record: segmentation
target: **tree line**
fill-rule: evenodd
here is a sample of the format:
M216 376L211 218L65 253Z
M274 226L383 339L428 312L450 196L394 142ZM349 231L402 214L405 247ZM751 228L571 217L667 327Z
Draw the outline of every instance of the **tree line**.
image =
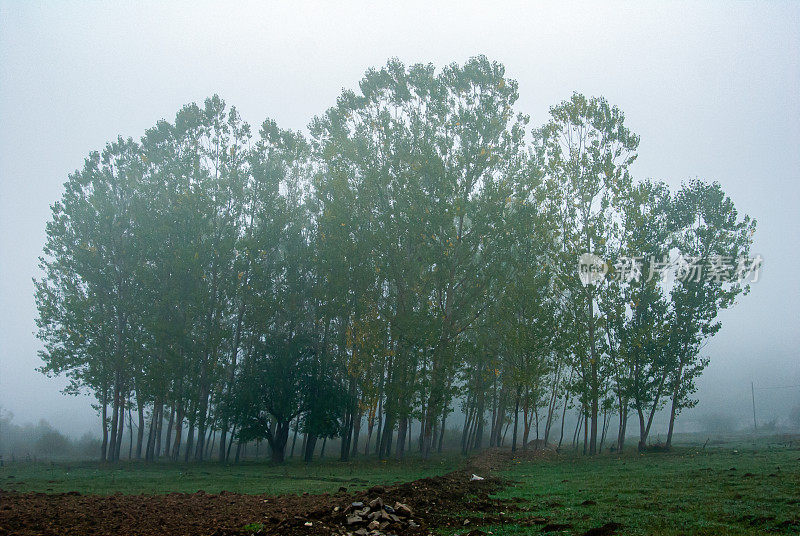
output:
M119 138L86 158L83 168L69 175L62 198L54 204L35 290L43 373L68 375L68 393L92 392L102 423L102 460L119 460L125 423L136 418L135 458L232 459L248 441L267 440L273 461L282 462L301 434L303 456L310 461L319 442L338 436L343 461L362 453L401 457L413 447L426 456L440 449L449 415L459 408L462 451L509 443L527 448L532 440L562 444L567 410L576 411L586 454L597 453L605 443L622 450L630 416L638 422L638 446L645 449L655 413L668 407L670 446L676 416L694 401L695 381L708 362L701 348L720 328L718 313L750 288L734 261L748 256L756 221L738 213L718 183L691 180L675 191L657 180L634 180L629 171L639 143L618 107L577 93L551 108L548 123L535 129L515 107L519 89L501 65L481 56L437 70L433 65L405 65L396 60L366 72L357 90L344 90L333 107L311 121L307 136L265 120L257 133L217 96L181 107L173 121L160 120L138 140ZM604 277L582 282L577 259L586 252L598 256ZM686 275L687 264L667 262L676 255L715 277L651 277L653 273ZM613 440L605 436L614 418L619 432Z

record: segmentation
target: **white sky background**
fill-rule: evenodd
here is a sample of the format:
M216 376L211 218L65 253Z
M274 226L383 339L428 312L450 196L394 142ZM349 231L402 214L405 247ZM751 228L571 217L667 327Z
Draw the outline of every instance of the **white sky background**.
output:
M73 435L100 429L88 399L61 396L64 380L48 379L34 370L38 365L33 284L51 204L59 198L68 173L82 166L84 156L120 135L138 138L161 117L171 120L181 105L218 93L256 129L267 116L285 128L304 129L312 117L333 105L342 88L355 88L366 68L382 66L393 55L407 63L430 62L440 66L481 53L505 64L508 76L519 80L518 110L531 115L532 127L545 121L549 107L577 92L605 97L624 111L628 125L641 136L638 160L632 169L636 176L663 179L675 186L692 177L720 181L739 209L759 220L754 250L766 259L762 279L734 309L723 314L723 329L706 349L712 361L701 382L700 405L692 415L729 412L747 421L751 380L759 387L800 384L800 3L707 3L549 4L539 5L460 2L258 3L227 6L201 2L45 3L0 1L0 406L14 414L17 423L45 418ZM758 392L759 419L786 415L785 405L800 405L800 388Z

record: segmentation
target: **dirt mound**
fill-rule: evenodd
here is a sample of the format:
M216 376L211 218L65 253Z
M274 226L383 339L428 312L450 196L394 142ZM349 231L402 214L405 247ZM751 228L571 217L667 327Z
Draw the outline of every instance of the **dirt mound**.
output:
M63 535L70 534L93 535L107 534L128 535L280 535L284 536L345 534L363 529L371 532L384 523L385 534L427 534L427 527L438 524L452 515L465 510L484 511L499 507L502 503L487 496L503 484L492 478L471 482L469 471L458 471L439 477L433 477L389 487L374 487L364 492L315 495L254 496L229 493L211 494L200 492L192 494L86 496L74 493L62 494L27 493L23 494L1 494L0 499L0 535ZM374 509L365 513L370 523L369 514L379 510L399 519L378 519L379 523L368 529L369 523L346 523L355 510L352 503L361 503L366 506L377 499L394 510ZM399 510L397 503L407 506L411 514Z
M556 457L557 453L552 448L542 449L537 449L519 450L513 453L509 449L497 448L489 448L470 458L466 463L465 470L474 472L479 474L488 473L502 469L512 462L519 461L529 461L539 459Z
M192 494L174 494L152 496L142 495L83 496L74 494L59 494L53 495L38 493L16 494L4 494L0 500L0 535L119 534L123 535L190 534L212 534L220 527L239 527L259 521L273 527L292 518L296 512L305 512L311 515L326 511L342 501L334 496L319 496L315 497L289 496L274 497L231 494L207 494L199 492Z

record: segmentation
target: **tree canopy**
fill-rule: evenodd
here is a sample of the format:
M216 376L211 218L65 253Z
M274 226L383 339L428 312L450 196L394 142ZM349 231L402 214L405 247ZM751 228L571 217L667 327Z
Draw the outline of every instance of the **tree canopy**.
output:
M692 180L673 192L665 183L631 177L639 138L626 127L624 113L604 100L576 94L551 108L549 122L537 129L515 108L519 89L500 64L481 56L439 69L429 64L405 65L397 60L367 71L357 90L344 90L334 106L311 121L308 137L265 120L257 134L218 96L184 106L171 121L161 120L138 140L120 138L88 156L83 167L69 176L62 199L53 204L41 266L44 275L35 282L43 373L69 376L68 392L92 392L102 419L104 460L119 460L126 413L138 412L136 457L226 460L249 442L267 440L274 462L283 461L302 433L305 458L311 460L318 439L339 438L341 459L372 450L382 457L407 453L417 423L417 447L425 457L442 447L448 417L457 407L463 412L461 450L504 444L510 427L512 448L528 447L531 438L553 443L558 422L562 444L567 409L575 408L588 455L602 449L612 415L620 419L614 448L623 448L629 409L639 417L639 448L645 448L654 413L670 406L670 435L680 410L693 405L694 382L708 362L702 345L721 328L717 314L750 288L748 276L757 267L748 256L756 222L739 214L718 183ZM579 276L578 259L585 253L598 257L607 275L586 285Z

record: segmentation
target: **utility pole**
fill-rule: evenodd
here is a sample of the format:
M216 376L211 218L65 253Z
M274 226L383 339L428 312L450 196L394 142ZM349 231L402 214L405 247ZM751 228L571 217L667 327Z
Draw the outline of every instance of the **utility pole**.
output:
M754 427L754 431L757 431L756 412L755 407L754 386L753 382L751 380L751 393L752 401L753 415Z

